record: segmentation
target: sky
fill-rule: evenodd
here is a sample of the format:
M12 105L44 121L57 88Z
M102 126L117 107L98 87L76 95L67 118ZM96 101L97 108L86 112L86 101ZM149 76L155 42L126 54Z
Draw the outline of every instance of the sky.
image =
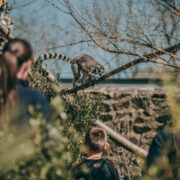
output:
M64 38L62 41L61 36L62 38L61 31L58 27L59 25L65 29L71 29L72 24L73 20L67 15L60 11L46 0L41 0L29 1L25 2L22 0L8 0L11 5L12 9L9 15L15 19L14 29L14 33L16 36L24 38L30 40L35 50L37 56L41 54L47 52L40 49L47 47L52 47L53 42L60 45L64 44ZM58 49L55 51L70 57L74 57L79 54L85 53L89 54L95 58L101 63L103 64L104 61L103 58L109 56L105 52L100 49L89 47L83 44L84 45L79 45L71 47ZM56 73L60 73L62 78L72 78L72 74L71 70L70 65L64 62L60 61L52 63L50 60L47 64L49 69ZM22 22L20 20L21 19L30 26L23 26L28 32L23 33L19 30L21 27ZM39 39L41 33L45 34L47 40L51 43L42 43L43 41ZM75 41L80 39L71 36L71 37L70 41ZM81 5L80 1L76 1L75 6ZM65 38L67 44L69 37ZM52 1L56 3L58 2ZM87 5L90 6L90 4Z
M48 48L59 45L68 44L68 42L75 42L83 39L82 34L78 27L70 16L64 13L52 4L56 4L58 7L63 8L62 1L60 0L8 0L12 8L10 15L15 21L14 28L14 32L15 36L21 37L29 40L32 44L34 49L37 56L48 51L43 48ZM103 65L106 65L106 61L111 61L110 66L106 66L106 72L107 72L117 67L117 64L112 60L112 55L95 46L89 46L86 44L81 44L76 46L60 48L55 50L48 50L51 52L55 52L63 54L70 57L74 57L79 54L85 53L90 55ZM49 60L51 61L46 61L47 66L53 73L58 74L63 78L72 78L72 74L71 70L70 65L64 62L60 61L53 61ZM103 11L105 7L104 0L72 0L75 9L80 9L81 15L85 14L84 7L85 7L91 10L93 2L96 2L97 7L102 11ZM120 13L118 10L114 9L107 11L112 15L116 15L126 17L126 10L125 8L129 0L124 0L121 6L124 6L124 10ZM142 5L146 5L146 2L151 0L133 0L133 2L135 9L142 9ZM125 78L131 74L131 70L129 70L125 73L120 73L113 77L118 78L120 77ZM126 19L123 17L120 25L122 30L126 31ZM73 33L75 34L62 33L64 29ZM147 7L146 11L153 11L152 7ZM111 0L110 3L115 3L119 0ZM122 59L127 57L120 56ZM77 32L74 31L77 26Z

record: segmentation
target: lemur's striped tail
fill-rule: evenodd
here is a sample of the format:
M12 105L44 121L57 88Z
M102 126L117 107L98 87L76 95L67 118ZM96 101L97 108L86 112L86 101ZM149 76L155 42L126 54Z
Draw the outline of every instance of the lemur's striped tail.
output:
M65 61L69 63L73 62L72 61L72 59L61 54L53 53L45 53L47 54L43 54L38 57L37 60L43 60L41 61L48 59L57 59Z

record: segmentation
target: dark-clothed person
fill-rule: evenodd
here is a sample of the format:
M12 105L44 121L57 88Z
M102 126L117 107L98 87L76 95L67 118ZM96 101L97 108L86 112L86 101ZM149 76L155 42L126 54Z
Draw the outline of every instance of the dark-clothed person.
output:
M107 150L109 148L109 144L107 142L107 135L105 131L101 128L98 128L94 127L90 129L89 129L86 135L85 140L85 145L87 156L85 160L81 162L76 164L73 169L76 175L76 180L84 179L85 180L119 180L119 177L117 169L115 168L113 164L106 160L102 159L103 152ZM85 166L86 171L82 170Z
M41 107L42 113L46 120L50 120L50 106L44 94L37 90L30 88L26 83L28 79L30 72L30 67L34 59L34 54L31 45L28 41L19 38L15 38L9 40L4 46L3 53L0 57L0 110L2 114L6 114L7 118L11 119L11 123L13 123L19 126L19 125L23 126L29 124L29 120L30 116L29 109L30 106L35 106L39 105Z
M86 173L82 172L77 174L76 179L94 180L119 180L118 172L117 170L112 163L103 159L87 159L79 163L74 167L80 171L80 168L83 166L88 167L88 168L90 171Z
M162 180L169 179L179 179L180 177L180 131L175 131L170 129L161 131L154 137L151 145L149 151L148 156L146 161L146 165L143 171L143 177L153 179L151 178L158 179L164 179Z
M147 167L149 167L155 163L156 161L161 160L161 159L163 155L167 155L168 158L170 162L174 163L179 160L180 160L180 132L176 132L174 133L170 131L166 130L162 130L153 138L152 143L150 147L147 159ZM165 152L163 154L163 151L167 151ZM178 162L180 163L180 161Z
M38 105L41 107L44 118L48 121L50 120L50 107L49 103L47 99L43 93L35 89L30 88L27 83L23 80L18 80L17 87L17 91L18 93L17 98L20 105L20 116L18 120L16 120L20 122L18 123L23 123L28 124L28 121L30 117L29 111L28 110L29 106L33 106L34 107Z

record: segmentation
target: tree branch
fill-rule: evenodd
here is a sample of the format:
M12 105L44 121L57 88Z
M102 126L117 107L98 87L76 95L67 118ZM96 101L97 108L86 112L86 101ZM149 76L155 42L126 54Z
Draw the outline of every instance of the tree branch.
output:
M175 68L180 69L180 66L174 64L170 64L165 62L161 62L154 60L149 60L153 63L159 64L163 65Z
M56 8L64 13L69 14L69 13L57 6L49 0L46 1Z
M98 126L106 130L111 137L121 144L124 148L130 152L143 158L146 158L148 154L148 152L140 147L133 143L127 139L125 138L121 135L117 133L113 130L107 126L102 122L100 120L96 120L95 123Z
M14 37L12 33L9 33L9 31L1 22L0 24L0 30L4 36L8 39L13 39ZM58 79L43 65L41 65L43 72L44 70L47 74L47 77L52 81L54 81ZM30 73L32 73L30 70L29 75L29 77L32 78L32 74Z
M70 3L69 0L64 0L65 4L66 4L67 8L68 9L70 14L72 17L77 23L81 28L89 37L96 45L105 51L112 53L116 53L130 55L136 56L138 55L130 52L121 51L123 50L110 49L101 44L100 44L95 40L91 34L79 20L78 20L73 11Z
M51 50L65 47L73 46L78 44L91 42L93 40L79 40L81 41L73 42L68 44L53 46L55 47L45 48L36 48L36 50L43 50L43 49L47 50Z
M76 93L77 91L82 90L100 82L118 73L131 67L141 63L145 62L145 57L148 61L146 62L151 62L158 63L154 61L151 61L151 59L156 58L161 55L165 54L165 52L172 52L170 53L176 52L180 50L180 43L175 45L163 50L164 51L156 51L156 52L144 55L142 58L139 58L120 67L108 73L107 73L99 78L95 80L93 80L87 83L72 89L67 90L63 93L69 94L72 93ZM173 67L175 66L170 64L166 63L168 64L163 64Z
M149 45L149 47L155 50L160 51L161 51L165 54L167 54L172 57L178 60L180 60L180 57L170 52L168 52L163 49L156 47L153 45Z

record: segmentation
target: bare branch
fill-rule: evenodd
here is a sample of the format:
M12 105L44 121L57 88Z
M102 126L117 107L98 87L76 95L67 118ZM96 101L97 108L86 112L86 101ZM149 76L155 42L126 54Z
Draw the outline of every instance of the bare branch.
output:
M161 1L165 3L164 4L160 2L157 0L154 1L159 4L159 5L163 7L169 11L175 16L179 18L180 18L180 10L178 9L173 5L169 2L165 0L163 0ZM165 4L167 5L164 5Z
M49 0L46 1L56 8L66 14L70 14L70 13L62 9Z
M171 11L169 8L157 0L154 1L159 4L159 5L163 7L169 11Z
M180 60L180 57L170 52L168 52L164 50L159 48L152 45L148 46L158 51L160 51L164 53L165 54L167 54L172 57L176 59Z
M85 27L77 18L74 13L71 7L69 0L64 0L65 4L66 4L67 8L68 9L70 14L77 23L81 28L89 37L97 46L106 51L112 53L116 53L129 55L138 56L137 54L129 52L122 51L120 50L110 49L101 44L98 43L93 37L90 33Z
M148 154L148 152L140 147L136 145L127 139L125 138L121 135L117 133L113 130L107 126L102 122L100 120L96 120L95 123L98 126L106 130L110 136L118 142L125 148L129 151L143 158L146 158Z
M97 37L99 38L94 38L95 41L101 41L112 40L116 40L130 42L133 44L135 44L143 46L148 46L148 47L150 46L146 44L136 40L133 40L129 38L112 37L111 37ZM90 39L87 39L81 40L80 41L74 42L67 44L54 46L49 48L36 48L36 50L50 50L66 47L73 46L78 44L92 42L92 40ZM134 53L133 55L136 56L141 56L139 55Z
M73 42L68 44L60 45L48 48L35 48L38 50L42 50L43 49L47 50L51 50L60 48L72 46L83 43L91 42L93 40L79 40L81 41Z
M165 54L165 52L176 52L180 50L180 43L178 44L177 44L173 46L166 49L163 50L165 51L156 51L156 52L144 55L142 58L139 58L120 67L119 67L116 69L106 74L95 80L93 80L81 86L77 87L76 88L65 91L65 93L69 94L71 93L75 93L80 90L82 90L100 82L118 73L131 67L141 63L146 62L144 61L144 57L150 62L154 62L155 64L155 61L151 61L151 59L156 58L161 55ZM168 66L174 67L173 65L167 63L166 65L168 64Z
M168 5L173 9L179 13L180 11L179 9L178 9L173 5L167 1L163 0L162 1Z
M159 64L163 65L175 68L180 69L180 66L173 64L166 63L164 62L160 62L156 60L149 60L153 63Z

